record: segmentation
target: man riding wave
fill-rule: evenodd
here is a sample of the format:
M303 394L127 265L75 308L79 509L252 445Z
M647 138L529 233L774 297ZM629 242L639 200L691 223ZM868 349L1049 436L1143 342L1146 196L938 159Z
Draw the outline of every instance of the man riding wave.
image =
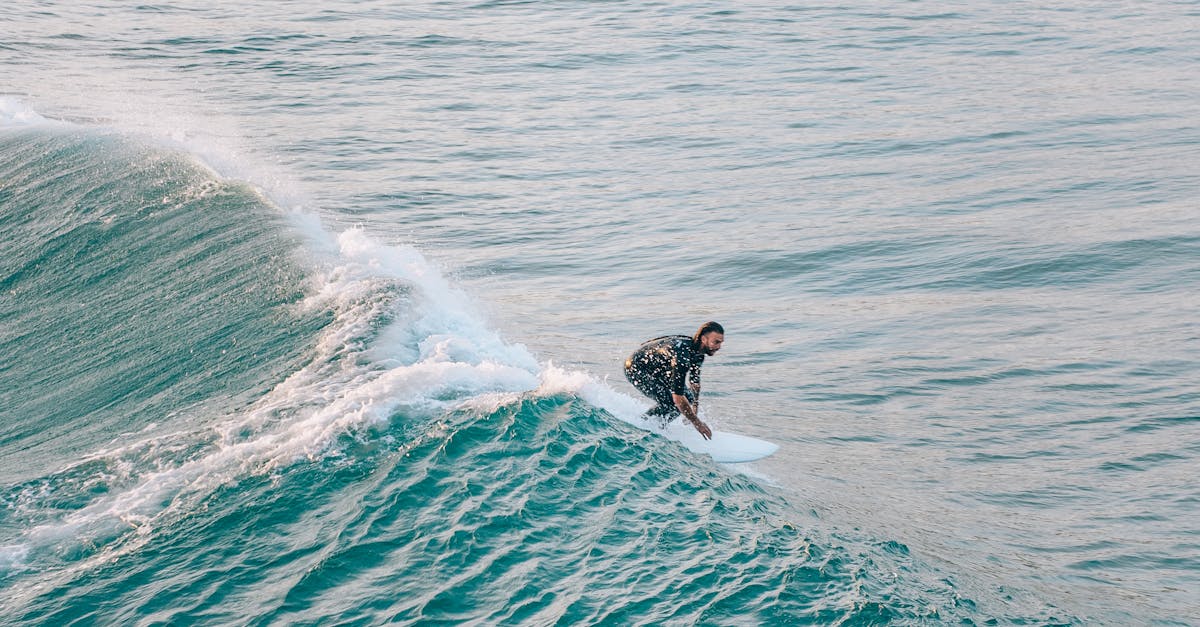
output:
M641 392L657 404L646 413L647 417L657 417L665 423L682 414L705 439L712 439L712 430L697 416L700 391L700 370L706 355L711 356L721 349L724 339L724 328L719 324L711 321L706 323L691 337L683 335L662 336L643 343L625 362L626 378Z

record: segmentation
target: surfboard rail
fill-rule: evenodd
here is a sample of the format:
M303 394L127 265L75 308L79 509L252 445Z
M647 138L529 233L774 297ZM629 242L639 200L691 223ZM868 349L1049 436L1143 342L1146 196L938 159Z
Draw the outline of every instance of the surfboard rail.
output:
M718 463L742 463L756 461L775 453L780 447L775 443L745 435L717 430L713 430L713 439L705 440L690 424L680 419L675 420L663 427L652 421L639 419L625 421L642 429L653 432L680 443L692 452L709 455Z

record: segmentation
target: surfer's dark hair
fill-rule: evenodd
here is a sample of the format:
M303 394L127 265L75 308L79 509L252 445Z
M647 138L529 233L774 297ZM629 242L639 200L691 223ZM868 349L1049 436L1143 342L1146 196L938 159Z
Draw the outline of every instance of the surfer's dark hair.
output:
M724 329L721 324L714 321L710 321L703 324L695 334L693 337L693 341L698 344L703 336L709 333L715 332L723 334L725 333Z

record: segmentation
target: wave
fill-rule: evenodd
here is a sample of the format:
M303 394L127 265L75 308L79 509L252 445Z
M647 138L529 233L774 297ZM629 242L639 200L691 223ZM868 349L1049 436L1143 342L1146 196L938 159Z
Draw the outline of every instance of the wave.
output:
M4 422L0 429L0 621L27 624L166 622L235 623L480 621L498 623L836 623L935 622L981 614L941 573L916 562L898 542L840 535L782 499L765 483L694 457L675 443L626 424L646 406L585 373L540 363L526 347L506 341L416 248L381 243L359 228L331 234L314 215L283 209L256 186L222 177L191 155L113 131L52 121L0 99L0 225L9 236L0 244L0 349L13 358L0 367Z

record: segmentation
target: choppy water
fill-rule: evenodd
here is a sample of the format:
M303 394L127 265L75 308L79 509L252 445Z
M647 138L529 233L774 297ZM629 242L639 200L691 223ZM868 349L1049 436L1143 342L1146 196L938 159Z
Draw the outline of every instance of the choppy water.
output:
M1194 3L873 2L834 4L628 2L47 4L18 1L0 9L0 622L7 624L1200 624L1200 410L1196 284L1200 281L1200 11ZM727 326L726 347L705 365L705 411L711 425L779 442L779 453L754 465L723 467L621 421L645 407L619 373L624 356L646 337L687 332L710 318Z

